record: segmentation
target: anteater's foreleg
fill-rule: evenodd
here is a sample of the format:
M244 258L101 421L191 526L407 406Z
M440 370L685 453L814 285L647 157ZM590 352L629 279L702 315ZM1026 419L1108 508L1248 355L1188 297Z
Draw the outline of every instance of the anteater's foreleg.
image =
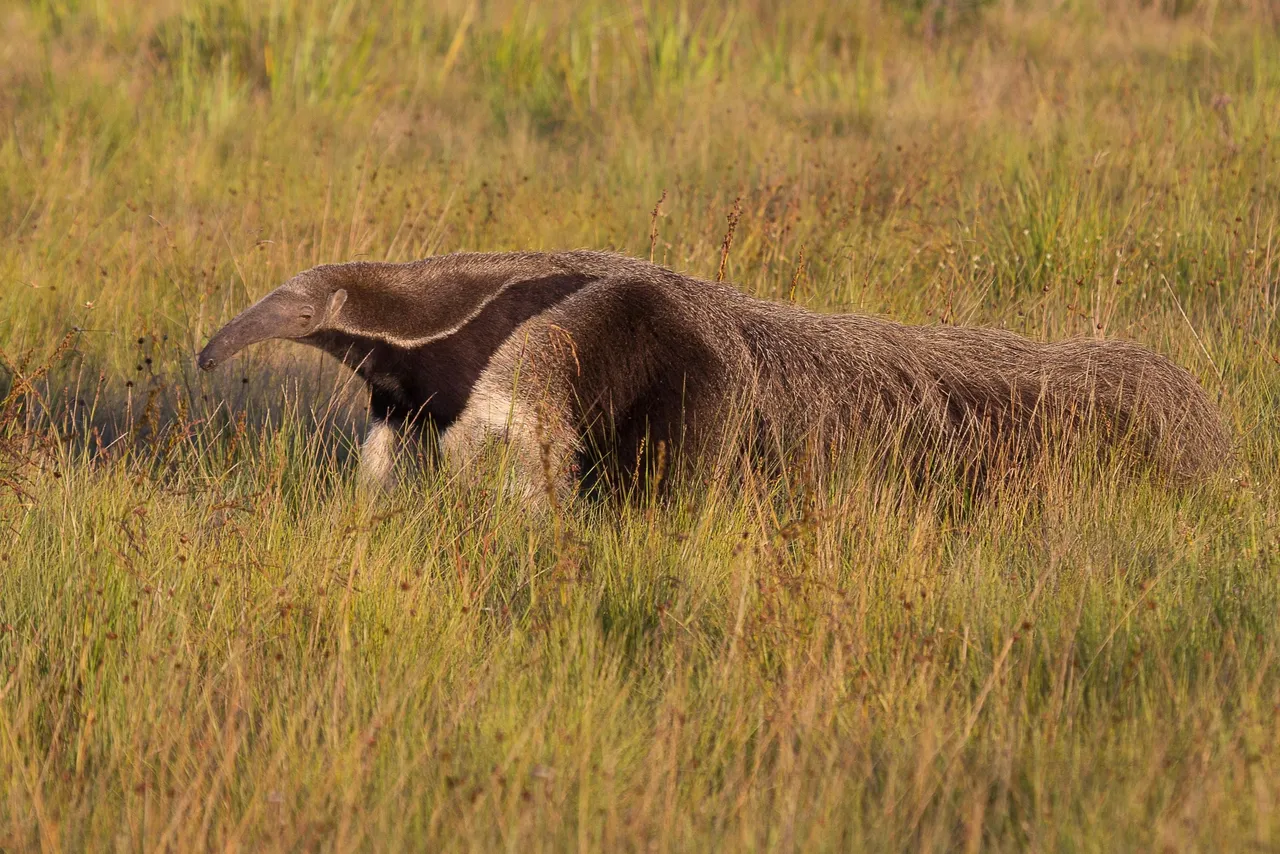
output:
M398 426L386 420L376 419L371 421L360 450L358 480L359 485L362 489L373 492L390 491L395 487L397 480L395 471L397 459L403 445L403 437Z

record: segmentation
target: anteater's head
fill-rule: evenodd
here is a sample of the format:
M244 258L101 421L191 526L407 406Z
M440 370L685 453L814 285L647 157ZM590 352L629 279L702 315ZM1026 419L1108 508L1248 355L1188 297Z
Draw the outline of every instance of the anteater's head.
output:
M213 369L247 346L268 339L281 338L305 342L335 353L360 342L375 340L394 347L410 349L457 332L514 283L529 285L526 289L510 289L512 305L499 314L510 328L589 281L593 275L574 266L587 263L570 257L516 253L495 254L461 253L401 264L360 262L320 266L300 273L237 316L215 334L196 359L201 370Z
M273 291L230 321L213 336L197 357L198 368L211 371L247 346L269 339L301 340L338 327L344 307L348 301L347 283L340 267L321 267L301 273Z

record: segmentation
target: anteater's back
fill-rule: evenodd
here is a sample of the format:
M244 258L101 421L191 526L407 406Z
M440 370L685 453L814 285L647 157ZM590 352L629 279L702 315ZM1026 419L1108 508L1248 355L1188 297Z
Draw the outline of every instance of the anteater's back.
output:
M1147 348L1130 342L1082 339L1043 344L1000 329L938 325L911 326L858 314L820 314L789 305L752 298L729 286L688 277L639 261L603 253L581 252L554 255L554 262L622 282L642 293L645 308L681 338L696 337L709 376L720 377L701 399L683 402L716 414L728 396L749 400L749 421L781 444L816 443L826 447L870 438L874 441L909 439L924 453L953 452L972 459L1022 462L1040 455L1047 448L1088 434L1111 446L1125 443L1174 480L1185 481L1208 474L1228 457L1228 440L1217 408L1189 372Z

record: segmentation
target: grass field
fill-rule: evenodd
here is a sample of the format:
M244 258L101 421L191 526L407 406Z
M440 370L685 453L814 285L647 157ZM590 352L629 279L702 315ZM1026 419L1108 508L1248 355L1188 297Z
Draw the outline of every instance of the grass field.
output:
M1280 851L1280 12L1270 0L885 0L877 2L568 2L3 0L0 12L0 851L53 850L1019 850ZM725 274L746 291L827 311L861 311L913 322L1001 325L1046 341L1081 335L1138 339L1191 369L1221 403L1237 451L1215 480L1182 492L1081 461L1030 492L963 509L868 472L820 483L791 471L776 483L689 483L668 499L531 516L493 485L453 483L429 470L372 506L354 487L364 394L327 358L292 344L262 345L211 377L195 373L192 355L219 324L300 268L354 258L405 260L458 249L612 248L714 278L734 207L740 211Z

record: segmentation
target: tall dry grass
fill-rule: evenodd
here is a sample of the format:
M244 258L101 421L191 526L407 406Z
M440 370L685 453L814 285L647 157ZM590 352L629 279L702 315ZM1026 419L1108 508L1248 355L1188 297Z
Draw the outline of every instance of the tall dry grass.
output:
M0 850L324 849L1265 850L1280 846L1280 580L1279 178L1280 24L1270 2L1043 2L587 3L43 2L0 5L0 667ZM718 476L683 485L666 504L587 505L533 518L489 481L454 483L428 468L376 507L355 494L352 452L363 419L361 391L323 357L283 344L251 351L220 379L197 376L191 354L220 322L301 267L359 257L402 260L447 250L586 247L617 249L823 310L870 311L913 322L988 323L1050 340L1082 334L1138 339L1191 368L1224 406L1238 453L1221 479L1180 493L1083 457L1029 492L969 505L854 462L828 478L799 467L767 481Z

